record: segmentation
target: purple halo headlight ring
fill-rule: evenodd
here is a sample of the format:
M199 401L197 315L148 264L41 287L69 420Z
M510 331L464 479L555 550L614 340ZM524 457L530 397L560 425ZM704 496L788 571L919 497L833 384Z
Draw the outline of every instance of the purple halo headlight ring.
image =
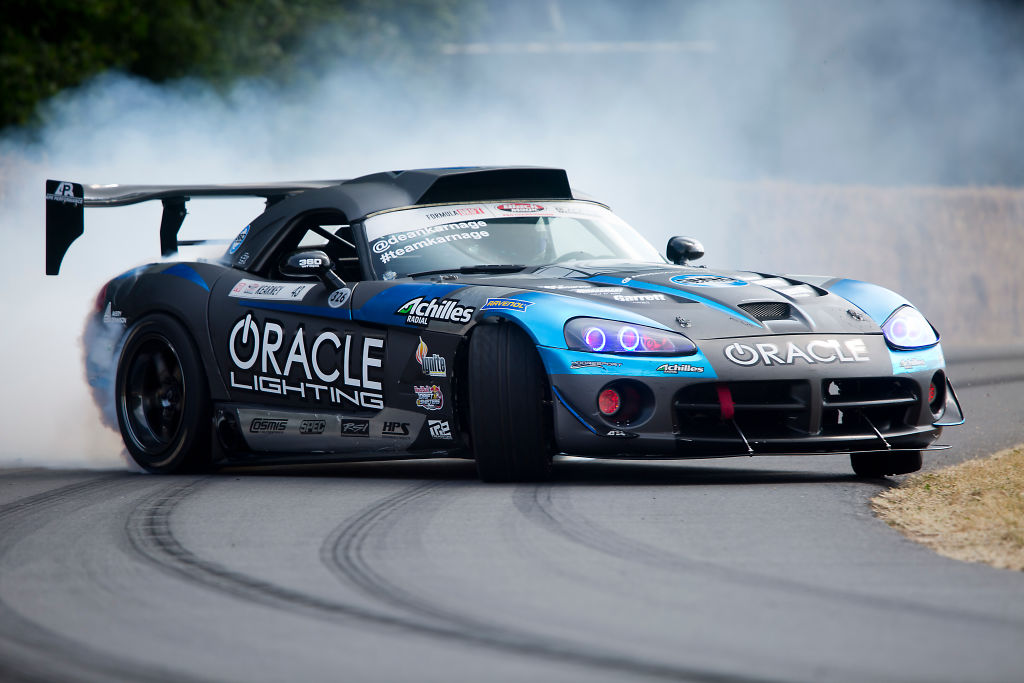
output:
M881 326L885 338L889 345L898 349L914 349L930 347L938 343L939 339L934 329L923 315L916 309L908 305L904 305L897 309Z
M583 334L583 340L589 350L596 352L604 350L607 340L607 336L601 327L593 326L586 329Z
M596 353L674 356L691 355L697 352L697 346L684 335L670 331L622 322L593 318L574 318L565 323L564 334L568 349Z
M619 345L624 351L635 351L640 344L641 340L641 336L639 332L635 327L629 326L622 326L619 331L617 337Z

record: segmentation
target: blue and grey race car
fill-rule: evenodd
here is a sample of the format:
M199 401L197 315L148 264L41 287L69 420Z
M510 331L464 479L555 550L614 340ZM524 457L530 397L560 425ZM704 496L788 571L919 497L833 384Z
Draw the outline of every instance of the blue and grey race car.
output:
M665 258L603 204L574 192L562 169L503 167L389 171L354 179L256 185L90 186L47 180L47 273L56 274L71 243L84 231L84 208L162 200L160 240L164 256L176 253L187 200L198 197L265 197L267 209L240 232L218 261L154 263L119 275L104 286L86 325L86 365L95 396L118 426L131 457L150 472L196 471L220 465L446 457L473 458L483 481L524 481L545 478L556 454L625 459L692 458L768 454L849 453L855 473L873 477L917 471L945 427L963 423L963 415L948 377L937 332L916 308L892 291L856 280L726 271L691 265L704 254L699 241L682 236L669 239Z

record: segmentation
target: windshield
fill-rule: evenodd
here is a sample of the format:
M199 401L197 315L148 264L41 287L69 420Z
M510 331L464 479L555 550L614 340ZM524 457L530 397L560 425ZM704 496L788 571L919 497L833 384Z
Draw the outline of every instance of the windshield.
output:
M365 227L375 273L388 279L418 273L494 264L514 264L534 266L579 260L630 260L646 262L664 262L656 250L631 227L603 206L583 201L540 202L509 202L440 206L394 211L367 218Z

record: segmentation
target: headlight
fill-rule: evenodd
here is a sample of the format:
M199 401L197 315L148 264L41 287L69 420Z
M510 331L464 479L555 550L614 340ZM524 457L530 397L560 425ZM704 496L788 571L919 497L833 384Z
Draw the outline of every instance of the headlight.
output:
M624 354L673 355L690 355L697 351L696 345L689 339L681 334L633 324L592 318L576 318L567 322L564 328L564 334L568 348L577 351Z
M898 349L913 349L927 347L938 343L939 339L934 329L921 313L913 307L905 305L897 309L881 326L886 339L891 346Z

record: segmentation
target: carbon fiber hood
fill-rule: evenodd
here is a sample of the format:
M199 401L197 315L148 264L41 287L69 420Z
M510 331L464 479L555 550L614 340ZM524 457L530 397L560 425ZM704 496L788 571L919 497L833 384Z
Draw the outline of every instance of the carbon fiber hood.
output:
M571 266L552 265L513 275L460 275L453 284L509 287L515 290L537 291L584 299L626 309L660 322L671 329L683 330L694 340L779 334L821 333L838 334L882 334L879 325L849 301L818 286L790 277L751 272L656 264L614 263L603 261L599 263L574 262Z

